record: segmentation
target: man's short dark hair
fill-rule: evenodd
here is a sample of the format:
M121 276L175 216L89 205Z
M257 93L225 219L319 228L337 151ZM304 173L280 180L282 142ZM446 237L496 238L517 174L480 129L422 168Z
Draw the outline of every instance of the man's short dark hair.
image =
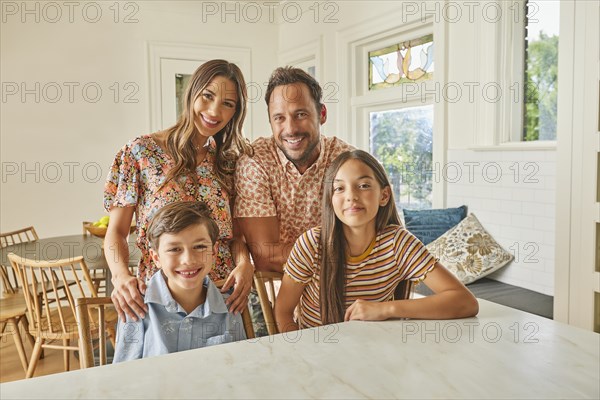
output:
M306 84L309 90L316 107L317 113L321 113L322 99L322 89L317 81L310 75L302 69L287 66L277 68L272 74L269 80L265 96L265 100L268 108L271 95L273 91L277 86L288 85L298 83L302 83Z

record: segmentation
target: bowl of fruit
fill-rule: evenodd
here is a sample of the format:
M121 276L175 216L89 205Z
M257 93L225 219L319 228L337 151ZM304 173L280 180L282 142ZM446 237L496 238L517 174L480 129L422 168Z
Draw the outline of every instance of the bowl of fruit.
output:
M84 222L83 225L84 229L92 235L100 238L104 238L106 234L108 226L110 221L109 216L104 216L95 222ZM135 231L136 227L132 221L129 233L133 233Z

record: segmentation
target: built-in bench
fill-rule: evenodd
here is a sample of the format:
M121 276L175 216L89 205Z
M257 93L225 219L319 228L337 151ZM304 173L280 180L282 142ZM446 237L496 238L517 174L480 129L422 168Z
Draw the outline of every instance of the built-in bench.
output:
M466 286L476 297L534 314L548 318L553 320L553 297L523 288L507 284L487 278L483 278ZM425 284L416 285L415 292L425 296L433 294Z
M551 319L553 319L553 297L523 288L507 284L487 278L479 278L505 266L513 257L497 243L481 224L474 214L467 214L467 207L465 205L455 208L417 210L403 209L402 213L404 226L422 242L428 246L428 250L451 272L457 275L464 282L476 281L466 285L476 297ZM467 271L459 264L466 261L466 256L470 257L475 255L480 266L485 264L486 270ZM476 252L471 254L471 238L475 243L481 241L481 237L485 237L487 254ZM417 293L425 296L433 293L422 283L413 290ZM485 257L493 258L486 262ZM473 239L476 234L480 239Z

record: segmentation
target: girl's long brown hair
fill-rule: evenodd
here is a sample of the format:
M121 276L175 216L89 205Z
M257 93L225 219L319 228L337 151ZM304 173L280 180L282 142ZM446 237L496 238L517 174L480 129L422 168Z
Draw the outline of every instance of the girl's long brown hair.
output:
M183 110L176 124L167 129L166 148L168 153L174 161L175 166L168 173L163 185L188 172L196 180L196 165L197 151L193 143L193 139L195 130L193 105L202 92L215 77L221 76L231 80L235 85L238 98L234 115L227 125L220 131L213 136L216 144L216 159L214 170L217 179L221 185L229 194L233 194L233 175L235 168L235 163L241 154L251 154L252 150L248 142L243 136L242 127L247 111L247 93L245 81L242 73L238 66L225 60L210 60L203 64L195 71L190 80L185 93L183 104Z
M323 208L319 248L321 256L320 263L320 296L321 320L324 325L343 321L345 312L346 264L347 243L343 230L343 224L337 217L332 206L333 186L334 180L341 166L348 160L359 160L369 167L373 172L374 176L381 188L390 187L390 183L383 167L373 156L363 150L354 150L340 154L332 163L326 172L322 203ZM392 224L401 225L393 196L390 190L390 197L386 205L380 206L375 221L376 232L378 233L387 226Z

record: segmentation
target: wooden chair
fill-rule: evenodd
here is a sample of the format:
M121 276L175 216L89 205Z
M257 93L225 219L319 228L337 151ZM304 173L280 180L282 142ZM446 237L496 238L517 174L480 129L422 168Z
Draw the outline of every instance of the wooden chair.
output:
M32 242L38 240L39 237L33 226L23 228L15 231L4 233L0 233L0 240L1 248L16 244ZM17 272L14 268L10 268L10 273L6 266L2 266L2 270L0 270L0 275L4 293L10 293L14 294L19 292L19 282L17 276ZM73 284L75 282L70 281L69 284Z
M245 307L242 313L242 319L247 339L251 339L255 338L255 334L252 322L250 313L248 307ZM225 279L217 281L214 282L218 289L221 289L225 283Z
M279 272L272 272L256 271L254 275L254 284L256 288L267 329L269 335L279 334L273 310L275 303L276 295L274 282L281 281L283 274ZM269 289L267 292L267 285L268 284Z
M23 243L35 241L39 239L39 237L33 226L28 227L17 230L10 232L0 233L0 248L4 248L8 246ZM11 286L14 288L18 287L18 280L15 271L11 269L11 276L6 276L7 281L10 281ZM4 275L2 278L3 287L7 288ZM5 294L7 292L5 288L4 290Z
M0 264L0 280L2 281L3 291L0 301L0 337L11 335L25 372L28 364L22 340L21 331L19 326L20 322L23 326L26 337L33 348L34 342L33 337L29 334L28 323L26 316L26 303L23 293L18 286L11 281L7 269L4 265Z
M95 367L94 350L94 339L98 339L99 361L99 365L106 365L107 361L106 348L106 338L107 334L114 348L116 336L116 330L117 316L110 297L84 297L76 299L76 310L78 323L79 339L79 347L80 351L79 356L80 366L82 369ZM96 309L97 316L94 315L92 309Z
M87 221L82 221L82 232L83 236L88 236L92 235L90 233L85 227L87 224L91 224L93 222Z
M5 247L16 244L38 240L39 238L33 226L23 228L12 232L0 233L0 247L4 248Z
M0 264L0 280L2 284L2 292L4 295L17 293L18 289L17 284L18 286L18 280L12 280L9 276L8 270L4 265ZM16 274L14 278L16 279Z
M71 345L71 341L79 337L78 332L75 305L75 299L79 297L97 297L97 293L89 272L83 257L78 257L55 261L39 261L26 259L11 253L7 255L13 267L17 271L27 306L27 318L29 322L29 333L35 337L35 343L26 374L26 378L32 377L37 366L42 350L46 348L63 350L65 372L69 370L70 364L69 351L75 351L79 348ZM63 344L53 344L60 339ZM71 280L74 284L70 285Z
M26 311L27 309L25 299L22 292L12 288L13 292L5 292L0 299L0 338L4 336L10 335L13 339L19 357L25 372L27 371L28 364L20 332L19 324L22 323L27 333L28 325L26 317ZM5 271L5 267L0 264L0 273L4 280ZM4 286L5 290L8 286Z

